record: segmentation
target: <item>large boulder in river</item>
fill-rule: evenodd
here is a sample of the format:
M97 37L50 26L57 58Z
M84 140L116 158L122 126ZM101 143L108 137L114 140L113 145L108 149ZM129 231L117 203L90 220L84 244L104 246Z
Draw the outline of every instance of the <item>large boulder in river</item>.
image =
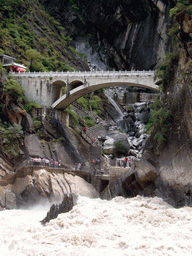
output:
M107 139L104 143L103 150L105 154L110 155L108 154L113 154L114 152L114 144L115 142L119 142L126 146L126 147L129 152L130 148L130 147L126 134L122 133L117 130L111 130L113 131L109 131L107 135Z

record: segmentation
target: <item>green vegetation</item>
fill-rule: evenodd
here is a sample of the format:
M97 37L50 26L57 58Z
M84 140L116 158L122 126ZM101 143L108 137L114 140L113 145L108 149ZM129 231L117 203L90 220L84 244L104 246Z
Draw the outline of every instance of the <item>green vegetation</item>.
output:
M24 95L24 91L20 85L12 78L10 77L5 84L4 88L3 89L4 94L9 96L9 98L13 103L17 104L21 104L25 102L26 101L26 97Z
M18 105L19 105L26 110L26 112L30 113L33 107L36 108L40 108L41 106L34 102L32 102L28 101L28 100L24 94L24 91L20 85L13 79L11 75L9 75L7 80L3 89L3 94L6 96L8 96L9 100L10 101L15 104Z
M153 128L154 139L158 142L159 145L166 141L168 137L168 131L172 125L178 125L179 121L177 116L180 116L177 102L169 100L167 100L167 93L171 90L174 83L175 73L177 69L178 65L179 57L178 42L179 37L178 37L180 30L180 26L179 21L183 18L185 14L192 15L192 5L186 0L178 0L174 8L173 7L170 11L171 22L169 30L169 35L172 41L172 52L167 52L162 64L158 69L156 75L160 80L160 87L163 94L162 98L166 99L166 105L161 101L159 96L152 106L152 110L150 116L149 121L146 126L150 132Z
M95 125L95 121L89 116L86 116L85 118L85 122L86 126L91 127Z
M173 46L177 45L178 41L179 25L179 23L177 21L177 15L182 14L180 13L185 13L189 15L191 15L192 13L192 6L189 2L188 0L178 0L175 7L170 10L170 16L172 20L169 30L168 35L171 37L172 45Z
M30 102L27 100L24 106L24 110L25 109L27 113L31 113L32 109L35 108L40 108L42 107L38 104L34 102Z
M121 141L116 141L118 142L114 142L113 149L115 155L127 155L128 153L128 147Z
M4 150L6 152L13 157L15 157L19 156L20 148L20 141L22 137L23 133L22 128L21 126L17 124L9 125L8 123L4 123L4 124L0 122L0 138L1 146Z
M34 129L37 134L39 138L40 139L44 139L43 129L43 125L42 125L41 121L37 120L34 120Z
M8 0L0 0L0 44L1 45L0 54L7 54L16 57L16 62L22 63L28 67L27 70L34 71L74 71L74 60L78 59L79 57L84 59L85 56L83 56L74 49L69 49L66 42L72 39L68 36L63 34L63 29L57 21L46 13L41 5L39 0ZM71 3L75 7L75 3Z
M93 110L97 115L101 116L101 115L103 111L103 103L102 98L105 97L103 90L100 89L89 95L84 95L86 96L80 97L77 101L77 103L82 106L85 110L89 110L88 109L92 111Z
M92 110L94 110L97 115L101 116L101 114L103 110L103 103L101 99L98 95L93 95L92 99L89 101L89 102L91 106Z
M162 91L162 92L166 92L168 88L172 87L175 71L178 64L179 57L178 53L175 53L167 52L165 58L163 59L163 63L158 69L156 75L161 81L160 87Z
M65 108L65 112L68 112L69 113L70 121L70 125L74 130L76 127L77 125L78 127L79 121L78 117L72 109L72 108L71 104L66 110Z
M153 138L159 143L159 145L166 141L168 134L168 129L170 128L172 119L172 115L171 111L161 104L160 97L158 96L155 101L153 105L152 104L152 109L148 123L147 122L146 127L150 132L153 128L155 133L155 134Z
M86 96L82 97L81 96L78 100L77 98L77 103L80 105L86 110L88 109L88 101L86 97Z

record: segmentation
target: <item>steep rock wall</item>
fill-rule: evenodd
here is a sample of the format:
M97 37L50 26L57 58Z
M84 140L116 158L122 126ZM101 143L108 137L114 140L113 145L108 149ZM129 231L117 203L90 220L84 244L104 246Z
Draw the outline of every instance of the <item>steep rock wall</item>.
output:
M170 7L174 5L174 1L152 0L103 0L105 1L97 0L88 3L86 0L81 0L77 2L78 11L75 13L71 7L67 6L68 1L66 1L66 6L65 7L61 4L54 7L51 0L47 0L46 3L52 15L54 15L64 26L66 30L73 38L81 36L91 38L90 43L97 44L96 48L104 50L109 58L110 66L120 70L127 70L133 68L142 70L143 69L154 69L159 66L162 58L169 47L169 40L167 34L167 29L169 21L169 13Z
M148 196L159 196L165 199L170 204L176 207L180 207L186 205L192 206L192 120L192 109L191 105L192 99L192 45L192 16L187 16L184 11L178 20L180 25L180 30L179 35L180 41L180 45L178 49L179 59L175 72L172 83L169 84L164 93L161 94L161 100L166 108L170 110L172 114L171 124L167 130L167 138L165 142L161 144L158 144L154 137L158 130L153 130L151 135L146 144L141 161L135 162L135 164L129 172L120 177L117 181L110 184L106 191L102 193L103 198L109 198L110 196L123 195L130 197L140 194Z

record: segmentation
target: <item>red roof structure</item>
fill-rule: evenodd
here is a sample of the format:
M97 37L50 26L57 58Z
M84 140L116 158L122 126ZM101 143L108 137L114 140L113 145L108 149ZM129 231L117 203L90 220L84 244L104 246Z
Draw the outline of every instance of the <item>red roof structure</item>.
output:
M25 72L27 67L26 68L23 64L19 64L14 62L15 58L4 54L2 54L1 56L0 54L0 58L4 68L6 68L8 72Z

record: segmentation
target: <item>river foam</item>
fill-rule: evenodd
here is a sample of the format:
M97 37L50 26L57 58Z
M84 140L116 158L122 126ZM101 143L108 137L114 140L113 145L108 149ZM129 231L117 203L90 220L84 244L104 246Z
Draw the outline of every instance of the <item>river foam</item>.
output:
M46 215L46 211L41 209L25 210L7 210L0 212L1 227L0 238L0 251L2 256L50 256L66 256L103 256L116 255L120 256L165 255L192 255L192 208L188 207L177 209L173 208L167 204L160 198L146 198L139 196L129 199L117 197L110 201L95 199L91 199L84 197L79 197L77 205L69 212L64 214L60 214L57 218L42 226L40 222Z

